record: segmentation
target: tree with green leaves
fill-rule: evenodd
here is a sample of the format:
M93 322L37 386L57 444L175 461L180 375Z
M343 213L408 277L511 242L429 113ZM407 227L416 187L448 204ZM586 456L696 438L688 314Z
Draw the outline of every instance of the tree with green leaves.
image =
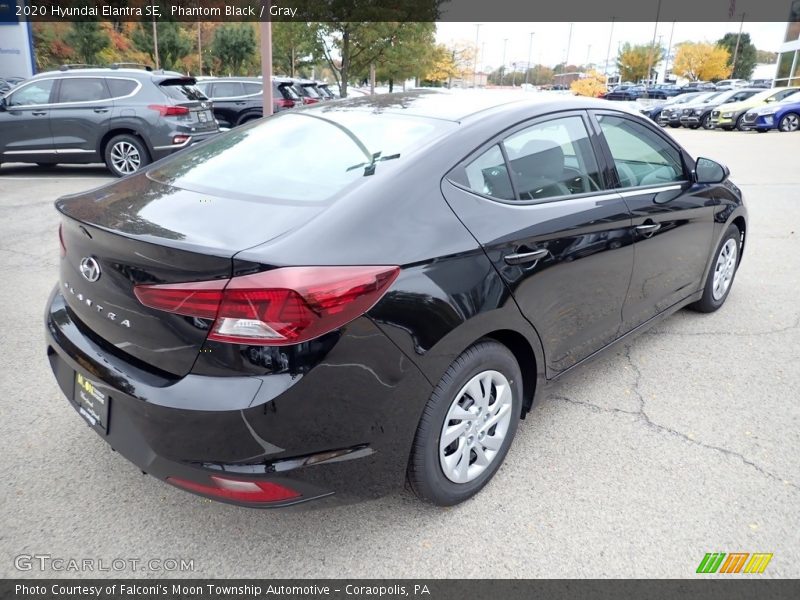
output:
M651 67L654 67L663 59L664 51L662 47L649 44L635 45L625 43L620 49L617 59L617 66L619 70L621 81L627 81L638 82L638 81L651 78L652 73L648 72Z
M110 37L102 24L98 22L86 21L80 21L73 23L72 28L68 33L65 40L73 49L77 58L87 64L96 64L98 54L108 46L110 42Z
M728 50L730 57L729 65L731 69L730 77L740 79L750 79L757 62L757 50L748 33L742 33L739 42L737 51L737 40L740 36L736 33L726 33L716 44Z
M389 82L389 92L393 91L394 81L403 81L410 78L420 78L427 72L432 65L435 45L435 23L409 23L407 27L395 34L390 41L389 46L378 60L376 73L377 79Z
M305 22L272 22L272 51L273 67L276 73L284 74L295 78L298 69L303 68L313 63L317 53L317 39L315 29Z
M241 74L242 66L255 54L258 45L253 25L249 23L227 23L220 26L215 30L212 42L212 53L220 60L222 65L235 75Z
M193 37L185 27L174 21L164 20L157 22L158 48L160 67L169 70L181 69L183 59L189 55L194 49L194 42ZM140 23L133 33L132 38L137 49L148 54L153 62L155 57L152 28L152 23Z

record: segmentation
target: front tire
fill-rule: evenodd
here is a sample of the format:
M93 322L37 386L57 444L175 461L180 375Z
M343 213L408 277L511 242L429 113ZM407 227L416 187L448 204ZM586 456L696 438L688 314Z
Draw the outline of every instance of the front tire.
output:
M702 121L702 125L703 129L708 130L712 129L713 127L710 114L708 114L703 117Z
M782 117L779 123L779 130L782 132L796 132L800 127L800 115L793 113L788 113Z
M738 117L736 121L735 128L739 131L745 131L747 130L745 126L744 119L744 114L743 114Z
M104 152L105 163L110 171L117 177L121 177L135 173L151 162L149 153L145 145L138 137L128 134L123 134L114 137L107 143Z
M688 307L699 312L709 313L717 310L722 306L729 295L738 266L741 252L741 235L738 226L731 224L719 244L706 280L702 298Z
M521 414L522 396L522 379L519 366L513 354L504 346L494 341L480 341L467 349L451 364L434 390L424 410L418 426L407 471L408 479L412 489L419 498L440 506L451 506L467 500L483 488L499 469L513 440Z

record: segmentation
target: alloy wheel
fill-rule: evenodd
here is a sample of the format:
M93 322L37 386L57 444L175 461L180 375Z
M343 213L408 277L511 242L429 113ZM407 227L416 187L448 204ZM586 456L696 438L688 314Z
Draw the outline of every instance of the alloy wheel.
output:
M474 480L492 464L503 445L511 420L513 402L510 382L501 372L488 370L477 374L464 385L456 396L447 413L439 440L439 451L440 465L445 476L454 483L467 483Z
M140 168L142 161L141 155L138 149L132 143L125 141L118 141L112 148L110 154L111 161L115 169L121 173L127 175L135 172Z
M792 132L797 131L800 127L800 116L793 113L789 113L782 118L780 122L780 130L784 132Z
M729 288L735 272L738 249L736 239L728 239L721 249L716 262L713 279L712 293L714 300L719 300L724 297Z

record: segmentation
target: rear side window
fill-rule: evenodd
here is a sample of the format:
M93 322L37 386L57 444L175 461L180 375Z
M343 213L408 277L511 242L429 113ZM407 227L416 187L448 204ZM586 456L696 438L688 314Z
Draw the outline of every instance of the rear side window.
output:
M286 112L251 126L239 127L177 154L149 173L152 179L187 189L221 196L232 195L254 200L269 199L303 202L318 202L328 200L355 183L381 177L382 172L394 169L411 152L422 143L457 125L445 121L385 114L377 115L364 111L343 111L336 114L296 114ZM368 175L370 163L374 165L374 174Z
M106 82L111 94L111 96L115 98L127 96L132 93L137 87L138 83L132 80L108 78Z
M262 84L258 83L243 83L244 91L244 95L253 95L258 94L262 92Z
M243 88L241 83L237 82L217 82L213 84L212 98L217 98L238 97L243 95Z
M536 124L507 138L504 144L514 179L518 200L532 200L593 192L601 189L599 171L583 119L578 116L568 116Z
M55 80L49 79L30 83L10 94L7 101L8 106L17 106L40 105L49 103L51 91Z
M499 146L495 145L469 164L465 169L469 188L477 193L501 199L514 200L514 194L504 158Z
M187 101L203 101L208 99L197 87L194 83L190 83L184 80L168 80L159 84L161 91L169 97L182 102Z
M634 187L675 182L684 180L684 176L681 157L677 150L656 134L643 125L626 118L599 114L598 120L612 155L622 187Z
M110 95L103 78L65 78L61 80L58 102L63 103L86 102L97 101L108 99Z

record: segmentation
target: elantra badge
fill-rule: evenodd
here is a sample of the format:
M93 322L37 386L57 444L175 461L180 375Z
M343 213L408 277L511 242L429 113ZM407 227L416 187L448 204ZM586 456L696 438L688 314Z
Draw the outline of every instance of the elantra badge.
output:
M92 283L96 282L100 277L101 273L99 265L95 259L91 257L84 257L80 262L79 269L82 276L88 281Z

